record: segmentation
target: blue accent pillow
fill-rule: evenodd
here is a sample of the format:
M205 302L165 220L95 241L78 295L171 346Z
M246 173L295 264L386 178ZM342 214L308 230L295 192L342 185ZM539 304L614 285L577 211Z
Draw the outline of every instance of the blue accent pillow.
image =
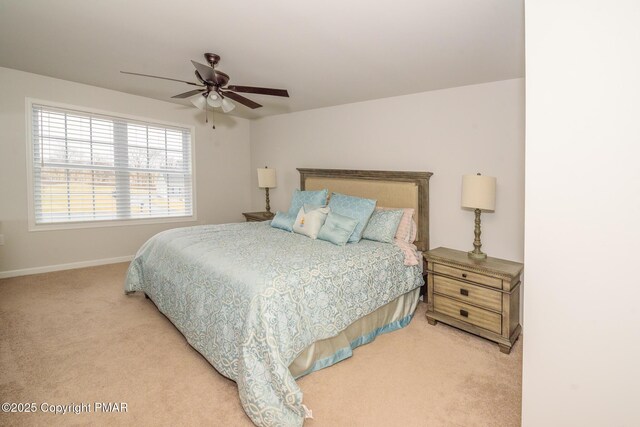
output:
M396 233L404 212L401 208L400 210L375 210L372 215L366 227L363 232L362 238L364 239L377 241L385 243L393 243L394 239Z
M306 204L322 206L326 205L328 190L326 189L315 191L301 191L296 189L293 193L289 210L288 211L289 214L294 216L294 220L300 209Z
M330 212L324 224L318 234L317 238L323 240L330 242L336 245L342 246L346 244L358 224L358 220L332 212Z
M296 215L291 215L291 214L278 211L275 215L270 224L272 227L281 229L287 231L292 232L294 223L296 219Z
M351 218L358 220L358 224L347 242L359 242L361 238L364 229L376 206L376 200L363 198L335 193L332 194L328 207L329 206L332 212Z

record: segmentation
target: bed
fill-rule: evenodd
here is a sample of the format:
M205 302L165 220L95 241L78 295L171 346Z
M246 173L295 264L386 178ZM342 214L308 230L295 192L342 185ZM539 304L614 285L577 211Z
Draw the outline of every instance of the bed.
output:
M153 237L142 246L130 266L125 283L125 292L143 291L185 337L219 372L237 383L241 402L246 413L257 426L299 426L310 413L302 401L302 393L294 379L350 357L353 349L374 339L377 335L404 327L411 319L418 302L420 287L424 284L421 265L405 266L403 252L396 245L365 240L342 246L273 228L267 223L246 223L198 226L164 231ZM417 228L416 248L421 251L428 249L429 172L403 172L314 169L299 169L301 190L328 189L333 192L376 199L379 206L415 209Z

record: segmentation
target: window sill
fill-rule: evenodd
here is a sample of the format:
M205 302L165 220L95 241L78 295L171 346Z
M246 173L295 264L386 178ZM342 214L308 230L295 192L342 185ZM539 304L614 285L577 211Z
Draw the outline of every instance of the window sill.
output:
M196 222L198 217L194 215L192 216L143 219L111 220L75 222L40 224L30 223L28 230L31 232L44 231L76 229L91 228L98 228L120 226L137 226L153 224L175 223Z

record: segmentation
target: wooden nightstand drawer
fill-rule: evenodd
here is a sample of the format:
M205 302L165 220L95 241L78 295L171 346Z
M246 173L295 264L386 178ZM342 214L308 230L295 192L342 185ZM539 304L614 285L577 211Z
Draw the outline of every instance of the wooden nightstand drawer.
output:
M469 323L498 334L502 333L502 315L486 310L436 294L433 302L435 311L452 317L461 321Z
M485 308L498 312L502 312L502 296L501 292L485 288L442 276L434 276L434 292Z
M462 269L435 263L433 265L433 272L439 273L451 276L457 278L470 281L502 290L502 280L500 279L476 273Z

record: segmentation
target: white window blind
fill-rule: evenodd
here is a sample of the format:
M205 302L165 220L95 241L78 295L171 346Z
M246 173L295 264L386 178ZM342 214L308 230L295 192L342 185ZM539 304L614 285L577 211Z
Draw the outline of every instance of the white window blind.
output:
M191 132L187 129L41 105L33 103L32 108L32 134L33 209L36 225L40 224L180 217L192 216L192 200Z

